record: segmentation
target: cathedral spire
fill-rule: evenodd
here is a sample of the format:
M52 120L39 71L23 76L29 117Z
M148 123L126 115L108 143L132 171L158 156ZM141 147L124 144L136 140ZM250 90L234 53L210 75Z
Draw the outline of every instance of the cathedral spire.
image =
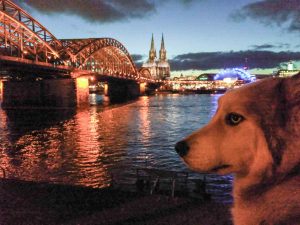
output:
M164 49L165 51L164 38L163 33L162 35L161 46L161 50Z
M162 63L163 62L167 60L166 57L166 51L164 41L164 37L162 33L161 47L159 53L159 59Z
M144 63L143 62L142 68L146 68L150 73L152 78L155 79L159 79L163 80L170 79L170 65L168 61L166 56L167 52L165 48L164 37L163 33L162 35L161 44L159 52L159 60L156 60L156 51L154 43L154 37L152 33L150 52L149 50L149 56L148 60Z
M151 46L149 53L149 62L153 63L155 61L156 55L156 51L154 43L154 38L152 33Z
M151 46L150 52L151 51L155 51L154 39L153 34L152 32Z

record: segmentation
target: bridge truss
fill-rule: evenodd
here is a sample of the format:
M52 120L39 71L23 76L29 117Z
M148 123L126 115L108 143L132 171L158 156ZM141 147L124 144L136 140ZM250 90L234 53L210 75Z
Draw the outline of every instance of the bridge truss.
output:
M40 23L34 19L25 11L14 3L10 1L4 0L0 0L0 40L1 54L5 55L34 60L36 61L53 63L59 61L60 56L59 52L62 48L62 44L44 27Z
M114 39L110 38L91 38L89 39L65 39L61 41L66 51L71 53L71 57L67 61L69 66L73 66L80 69L89 70L94 72L99 73L110 75L114 75L123 76L130 78L138 78L138 72L134 63L129 53L125 47L118 41Z
M52 66L63 65L67 66L72 70L87 70L96 73L111 76L116 75L123 78L130 79L137 79L141 78L139 73L127 49L117 40L110 38L67 39L59 40L53 35L43 26L20 7L9 0L0 0L0 56L14 57L16 61L30 60L34 63L43 63Z

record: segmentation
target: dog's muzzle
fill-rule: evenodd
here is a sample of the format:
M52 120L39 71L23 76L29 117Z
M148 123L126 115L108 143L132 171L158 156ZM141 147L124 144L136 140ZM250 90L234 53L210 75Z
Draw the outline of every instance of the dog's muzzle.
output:
M177 152L180 156L181 157L185 157L183 156L187 155L188 151L189 151L189 147L187 143L185 141L182 141L178 142L175 146L176 153Z

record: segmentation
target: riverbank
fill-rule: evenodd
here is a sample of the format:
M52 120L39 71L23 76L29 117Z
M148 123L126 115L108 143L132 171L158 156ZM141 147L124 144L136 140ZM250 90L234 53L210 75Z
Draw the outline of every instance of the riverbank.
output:
M0 182L0 224L101 224L105 225L116 224L155 224L218 225L230 225L230 215L229 211L230 205L223 204L186 197L178 197L172 198L166 195L154 195L132 192L127 192L110 188L102 189L96 189L84 187L53 184L1 179Z

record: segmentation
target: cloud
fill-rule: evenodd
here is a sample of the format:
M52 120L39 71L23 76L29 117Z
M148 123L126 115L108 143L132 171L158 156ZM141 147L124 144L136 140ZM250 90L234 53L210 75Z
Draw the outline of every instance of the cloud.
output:
M281 43L277 45L277 48L283 48L287 49L291 47L292 46L288 43Z
M284 62L288 62L290 60L297 61L295 60L300 60L300 52L283 52L261 51L256 51L251 51L227 52L219 52L197 53L193 53L178 55L169 61L171 65L171 69L174 71L179 70L187 70L192 69L196 70L219 69L235 67L241 67L245 65L245 59L247 59L247 63L250 68L259 68L263 69L268 68L273 68Z
M274 45L276 44L267 44L257 45L253 45L249 46L252 48L250 49L257 50L261 50L276 49L288 49L290 48L290 44L286 43L277 43L279 44Z
M148 59L145 58L148 58L144 55L138 54L131 54L132 59L134 62L137 68L141 68L143 63Z
M132 59L136 65L138 67L136 68L141 68L141 67L143 63L146 59L146 56L145 55L137 54L133 54L131 55Z
M255 50L262 50L275 48L277 46L275 46L271 44L263 44L261 45L252 45L251 48Z
M241 10L237 11L231 15L235 20L240 21L249 18L257 20L262 23L266 25L277 25L283 27L287 27L289 31L300 31L300 0L262 0L252 3L248 4L244 6Z
M133 61L138 62L142 61L144 59L144 55L138 54L132 54L131 56L133 60Z
M155 13L158 6L166 2L170 2L173 0L166 0L162 1L156 0L62 0L13 0L14 2L28 10L34 9L40 12L51 14L61 13L65 14L76 15L88 21L93 22L110 22L121 21L136 18L143 18ZM184 5L189 4L197 0L180 0L179 2Z
M76 15L81 17L91 22L110 22L129 19L132 18L139 18L144 17L150 14L155 12L155 3L150 0L141 0L137 1L133 0L62 0L64 1L58 0L13 0L18 4L27 9L34 9L44 13L52 14L57 13L62 13Z
M180 0L183 4L188 5L189 5L196 0ZM198 0L198 1L199 1L200 0Z

